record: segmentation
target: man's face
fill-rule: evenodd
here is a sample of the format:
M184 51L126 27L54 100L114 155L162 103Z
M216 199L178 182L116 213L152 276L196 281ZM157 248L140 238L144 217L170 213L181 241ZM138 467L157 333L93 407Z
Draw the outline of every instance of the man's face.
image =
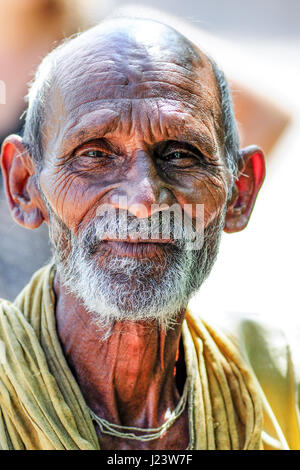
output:
M172 321L207 275L215 258L231 181L221 150L220 112L218 92L214 76L206 56L198 57L181 44L174 44L173 38L149 39L147 32L139 30L132 35L123 35L118 31L98 39L94 47L82 47L67 56L57 65L55 85L49 101L47 120L44 129L44 162L40 177L40 185L50 211L50 232L55 249L58 267L67 286L82 298L88 308L109 321L113 319L159 319L165 326ZM154 213L154 203L167 208L176 204L196 223L196 206L203 203L205 238L201 250L185 251L185 240L176 241L171 233L167 239L152 240L136 243L130 237L125 241L113 239L100 240L98 236L99 210L105 204L115 208L119 214L124 211L132 218L150 218Z

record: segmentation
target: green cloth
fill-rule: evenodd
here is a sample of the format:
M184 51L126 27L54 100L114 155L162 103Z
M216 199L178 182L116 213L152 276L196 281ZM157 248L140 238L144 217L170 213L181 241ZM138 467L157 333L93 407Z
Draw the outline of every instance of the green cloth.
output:
M100 448L96 432L85 401L64 357L57 334L55 321L53 284L54 268L50 265L37 272L29 283L13 303L4 300L0 302L0 449L74 449L95 450ZM242 359L238 349L228 337L205 323L194 313L188 310L182 329L187 375L190 385L188 401L191 449L261 449L264 434L271 442L282 447L283 438L272 430L270 436L263 432L263 405L266 410L265 398L253 371L251 363Z

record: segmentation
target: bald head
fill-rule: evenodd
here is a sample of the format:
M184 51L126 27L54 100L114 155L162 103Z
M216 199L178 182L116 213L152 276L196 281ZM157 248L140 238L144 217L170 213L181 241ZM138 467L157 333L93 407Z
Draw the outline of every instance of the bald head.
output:
M209 112L213 115L219 138L224 148L224 156L232 172L237 171L235 162L238 152L238 139L233 114L231 99L227 84L223 74L210 59L180 33L168 26L152 20L121 18L106 21L83 33L74 38L68 40L49 54L40 65L36 78L29 93L29 103L24 133L24 139L35 161L42 165L45 143L42 137L51 135L55 139L58 132L52 121L53 116L60 115L60 120L64 121L69 113L79 116L87 101L122 99L150 99L154 99L162 96L166 99L178 99L183 102L186 109L198 108L201 115L201 102L205 101L209 102Z
M155 60L159 57L163 60L172 62L189 70L200 64L200 56L204 56L195 46L176 30L166 25L152 20L144 19L138 19L121 18L107 20L101 23L73 39L68 41L60 48L59 55L62 59L66 58L69 54L73 55L74 61L83 57L92 62L96 59L111 60L115 63L123 66L129 63L138 64L139 62L147 59L148 61Z
M127 70L132 72L132 77L125 77L129 80L140 79L139 73L150 68L152 62L162 61L172 63L190 72L201 65L201 53L183 36L171 27L151 20L122 18L103 22L93 28L66 42L55 51L55 66L52 70L52 75L62 75L66 81L66 74L73 78L78 77L79 68L83 60L86 67L90 67L90 73L102 71L101 69L126 75ZM120 84L128 84L122 82L120 76ZM136 76L133 75L136 70Z

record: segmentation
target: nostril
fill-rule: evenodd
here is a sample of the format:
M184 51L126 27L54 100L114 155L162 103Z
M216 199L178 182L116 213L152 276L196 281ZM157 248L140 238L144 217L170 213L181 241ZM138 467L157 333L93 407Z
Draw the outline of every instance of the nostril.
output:
M128 206L128 211L134 215L138 218L145 218L149 217L149 207L141 203L136 203Z

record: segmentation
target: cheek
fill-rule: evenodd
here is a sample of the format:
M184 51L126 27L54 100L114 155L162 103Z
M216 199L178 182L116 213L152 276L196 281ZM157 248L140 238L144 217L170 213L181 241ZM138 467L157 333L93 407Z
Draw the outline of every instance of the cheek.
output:
M177 199L189 217L193 218L193 220L203 212L197 210L197 205L203 205L204 225L206 227L215 219L220 216L226 204L227 198L227 186L224 180L220 177L208 177L206 176L201 178L197 177L192 178L189 185L176 194Z
M104 179L95 181L91 181L79 174L75 172L70 173L63 171L52 174L47 170L43 171L40 180L41 188L45 195L52 209L55 213L74 234L76 234L80 226L84 226L95 216L97 208L102 197L111 189L112 185Z

